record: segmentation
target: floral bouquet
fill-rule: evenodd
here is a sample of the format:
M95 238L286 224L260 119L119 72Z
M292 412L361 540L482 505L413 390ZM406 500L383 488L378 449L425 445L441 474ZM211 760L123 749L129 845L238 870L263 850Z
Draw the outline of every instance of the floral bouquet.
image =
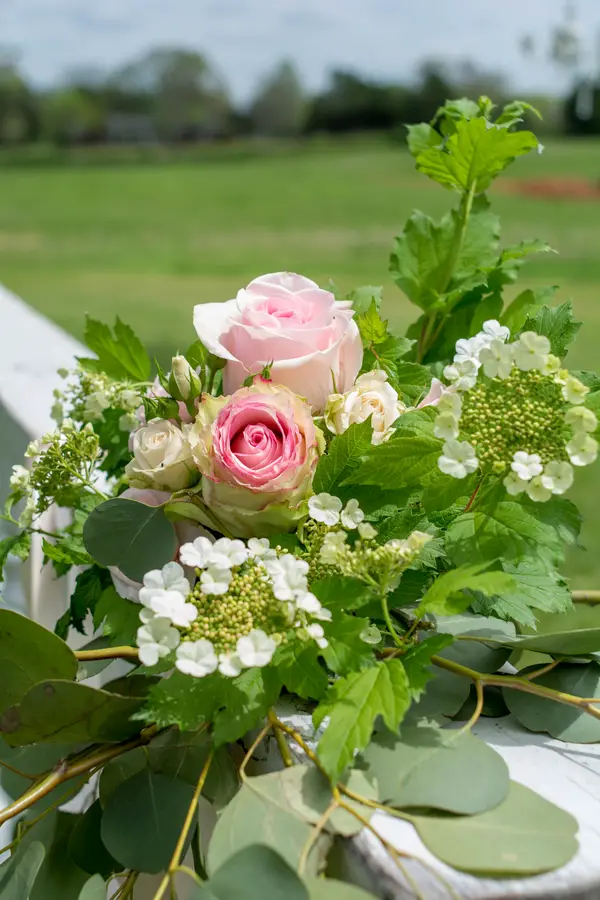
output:
M527 256L551 250L540 240L500 247L500 226L485 192L514 158L542 147L521 124L529 105L515 101L498 113L486 97L446 102L431 123L408 127L408 143L418 170L459 198L439 223L416 211L396 239L390 263L393 281L421 313L403 337L381 316L382 288L363 286L344 298L298 274L280 273L257 277L230 302L198 304L193 312L197 339L152 380L151 360L132 330L118 320L113 328L88 319L85 341L94 355L67 371L53 411L58 428L28 446L26 466L15 465L5 517L20 527L0 547L25 559L34 535L58 575L75 574L72 598L54 633L7 609L0 611L0 748L3 788L15 799L0 815L18 822L0 877L1 896L93 900L134 897L139 873L160 874L154 900L176 896L186 878L197 882L195 897L218 900L291 897L295 900L361 900L367 893L343 883L331 849L364 829L387 848L418 897L406 853L379 834L370 817L378 809L411 823L428 849L450 867L476 874L520 877L559 868L575 854L577 823L565 812L510 778L503 759L473 733L479 717L512 715L524 728L572 741L600 741L600 616L571 593L559 571L565 546L577 544L581 517L566 495L579 469L596 460L600 378L565 368L564 357L578 328L569 303L548 307L553 289L512 289ZM42 514L53 504L72 510L68 526L50 534ZM66 642L71 631L89 635L89 643L74 652Z

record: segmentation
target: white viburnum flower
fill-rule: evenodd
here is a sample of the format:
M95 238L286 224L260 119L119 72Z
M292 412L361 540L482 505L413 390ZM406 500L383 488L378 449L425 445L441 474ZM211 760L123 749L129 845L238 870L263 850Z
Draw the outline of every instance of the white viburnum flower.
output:
M148 601L154 592L164 590L169 590L178 592L185 598L190 592L191 588L189 582L185 576L183 568L177 562L169 562L160 570L152 570L145 575L143 579L143 586L140 590L140 600L144 605L149 606Z
M570 374L566 379L561 390L563 396L566 401L574 406L582 404L585 402L586 396L589 392L589 388L578 379Z
M219 655L219 662L218 669L221 674L227 677L237 677L241 672L243 667L240 659L236 653L230 653L223 653Z
M465 391L471 389L476 383L479 366L479 362L475 363L472 359L465 359L445 367L443 373L445 378L453 384L454 388L458 391Z
M546 502L552 497L552 490L546 486L543 481L543 476L537 475L529 481L526 484L525 490L530 499L537 502Z
M321 607L319 611L311 614L313 618L317 619L321 621L325 621L329 622L332 621L332 612L327 608Z
M173 624L182 628L188 628L197 617L198 613L197 608L191 603L186 601L179 592L171 590L165 590L154 596L148 605L157 617L166 618Z
M475 450L469 442L465 441L460 442L455 440L445 441L443 448L443 455L438 458L438 466L443 473L459 479L463 478L477 469L479 464Z
M270 547L269 538L250 538L248 542L248 550L250 556L256 559L275 559L277 556L276 551Z
M514 453L511 468L521 480L528 481L542 473L543 467L539 454L530 454L525 451L518 451Z
M554 494L560 495L566 492L572 486L574 478L574 472L572 467L568 462L562 461L553 461L545 465L543 473L541 477L543 485Z
M315 595L308 591L299 591L296 595L295 600L297 608L302 610L307 613L318 617L318 615L322 608L321 603Z
M317 623L309 624L305 629L310 638L312 638L316 642L320 649L325 649L328 645L328 640L324 636L324 631L321 625Z
M578 432L567 445L566 448L571 463L576 466L581 467L592 464L596 460L598 453L598 442L589 435L584 432Z
M166 618L150 618L145 615L146 622L137 630L137 645L139 649L139 659L142 664L148 666L156 665L159 659L166 657L169 653L177 647L180 641L180 632L172 626Z
M515 496L523 492L526 487L528 482L520 478L516 472L512 471L503 479L503 483L507 490L508 494Z
M14 490L22 491L27 490L30 479L30 471L25 467L21 465L12 465L12 474L10 477L10 487Z
M274 560L266 560L265 565L272 581L273 593L277 599L283 601L293 601L297 594L307 591L307 576L309 569L308 561L298 559L291 554L285 554Z
M309 514L311 518L328 526L332 527L339 523L340 519L340 513L342 509L342 501L337 497L325 492L310 497L308 502Z
M208 639L201 639L197 641L184 641L178 647L176 653L176 668L183 673L197 678L201 678L211 674L217 669L219 662L213 645Z
M514 361L518 368L522 371L530 371L534 369L543 370L546 364L551 347L550 342L547 337L540 335L533 331L529 331L521 334L518 340L512 344Z
M468 339L460 339L456 342L455 349L456 351L453 360L455 364L461 365L465 363L472 364L476 371L479 367L479 354L486 341L485 335L478 334Z
M358 526L358 530L360 538L364 540L370 540L376 538L378 533L376 529L368 522L363 522ZM344 542L346 540L347 534L344 538ZM326 538L329 536L328 534ZM340 533L344 534L343 532Z
M329 532L326 534L320 551L320 560L327 565L335 565L337 561L339 553L342 549L347 541L348 535L344 530ZM368 523L361 523L358 530L364 529Z
M365 515L359 506L358 500L350 498L341 514L341 522L344 527L351 530L357 528L364 519Z
M434 432L435 436L441 439L448 440L456 439L459 434L459 421L451 412L440 412L436 417L434 425Z
M452 414L455 418L459 419L462 411L462 398L460 394L447 388L442 394L437 404L438 413L447 413Z
M542 370L541 370L544 375L555 375L560 372L561 366L561 360L556 356L551 353L547 356L545 364Z
M103 421L103 413L110 405L110 401L104 392L100 390L88 395L86 399L83 414L84 421Z
M513 366L513 360L512 345L506 344L500 339L494 338L487 347L482 348L480 354L480 358L485 375L491 378L499 378L503 380L509 377Z
M201 592L205 594L223 595L227 593L232 577L231 568L221 569L216 567L210 566L203 571L200 577Z
M503 326L496 320L488 320L483 323L482 330L487 337L492 340L498 340L505 342L510 338L510 328Z
M118 424L120 431L131 433L135 428L139 427L139 420L135 412L129 412L120 416Z
M194 568L204 569L211 563L213 542L206 537L202 536L195 539L193 542L184 544L180 547L179 557L182 563L186 566Z
M249 556L248 550L244 543L238 539L234 540L224 537L217 540L211 547L211 552L209 564L219 569L231 568L243 564Z
M24 455L28 458L34 458L40 455L42 451L43 447L43 442L40 438L35 440L31 441L28 445Z
M587 432L592 433L598 428L598 420L593 411L581 405L570 407L565 416L565 423L573 428L574 432Z
M253 629L247 636L239 638L236 645L236 653L245 668L258 667L262 667L268 664L271 660L276 649L276 645L275 641L260 629Z

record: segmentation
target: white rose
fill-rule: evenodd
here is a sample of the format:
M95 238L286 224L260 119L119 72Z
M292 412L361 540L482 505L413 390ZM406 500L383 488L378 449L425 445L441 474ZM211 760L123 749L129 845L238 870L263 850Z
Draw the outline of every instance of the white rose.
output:
M359 376L351 390L342 395L336 394L330 396L325 412L325 422L330 431L338 435L346 431L351 424L364 422L370 416L373 429L372 444L380 444L391 437L393 423L406 408L399 400L397 393L387 381L387 374L379 369Z
M191 450L187 437L188 426L183 425L183 430L169 420L155 419L132 434L132 446L133 458L126 467L127 480L133 488L151 488L156 490L177 491L184 489L199 480L199 473L194 464Z

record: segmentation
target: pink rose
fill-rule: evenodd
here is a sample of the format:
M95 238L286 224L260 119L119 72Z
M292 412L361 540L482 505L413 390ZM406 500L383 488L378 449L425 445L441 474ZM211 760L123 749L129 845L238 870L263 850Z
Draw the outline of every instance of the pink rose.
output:
M433 378L431 384L428 394L420 401L416 408L421 409L429 406L433 406L437 407L443 395L456 393L455 388L449 387L436 378Z
M322 433L315 427L309 406L289 389L257 378L253 386L240 389L230 397L205 397L188 437L195 462L203 475L202 492L205 503L235 537L260 537L290 530L305 513L303 501L310 495L314 472L322 446Z
M291 273L276 273L260 276L239 292L236 299L227 302L198 305L194 311L194 325L201 340L210 351L227 362L223 371L224 391L231 394L240 387L249 374L257 374L272 361L271 378L303 397L319 412L324 409L329 395L334 392L343 393L351 387L361 367L363 354L361 338L349 302L335 300L333 295L305 277Z

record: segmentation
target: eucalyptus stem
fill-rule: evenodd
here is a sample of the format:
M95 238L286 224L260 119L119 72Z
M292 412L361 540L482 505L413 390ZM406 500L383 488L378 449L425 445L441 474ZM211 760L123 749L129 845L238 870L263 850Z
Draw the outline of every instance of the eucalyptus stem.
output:
M303 848L299 859L298 868L298 874L303 876L309 855L320 835L326 826L329 820L340 804L337 800L333 799L330 804L314 826Z
M109 659L124 659L139 660L139 652L137 648L125 646L120 646L89 650L74 651L74 655L78 661L102 660Z
M582 698L540 685L522 676L500 675L481 673L448 659L437 656L431 656L431 662L438 666L454 673L468 678L476 684L485 685L493 685L518 690L580 709L595 718L600 719L600 709L596 709L588 698Z
M277 726L278 720L273 710L270 710L268 714L268 720L274 728L274 732L279 752L281 756L283 763L286 768L292 767L294 764L290 749L286 740L282 733Z
M576 603L587 603L591 604L596 603L600 603L600 590L576 590L572 592L572 600Z
M0 767L4 768L18 776L32 781L36 781L39 776L26 773L13 766L9 763L4 760L0 759Z

